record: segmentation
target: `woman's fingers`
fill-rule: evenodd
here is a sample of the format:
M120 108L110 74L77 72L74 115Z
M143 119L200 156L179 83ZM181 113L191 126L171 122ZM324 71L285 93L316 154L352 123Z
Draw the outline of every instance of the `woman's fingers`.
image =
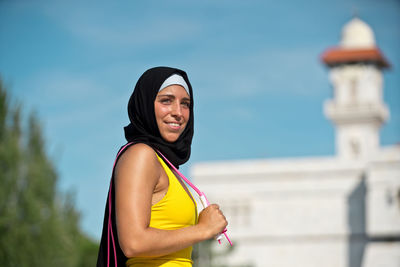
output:
M206 230L209 234L209 238L215 237L216 236L222 232L226 227L228 223L225 216L224 215L217 204L211 204L200 213L199 217L198 224L204 226Z

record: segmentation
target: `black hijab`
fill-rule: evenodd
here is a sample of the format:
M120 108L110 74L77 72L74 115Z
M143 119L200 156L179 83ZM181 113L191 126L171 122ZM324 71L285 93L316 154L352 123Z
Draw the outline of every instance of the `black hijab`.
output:
M128 142L140 143L144 143L160 151L177 167L185 162L189 159L191 150L191 144L194 130L193 121L193 95L192 88L186 73L179 69L167 67L156 67L150 69L143 73L136 84L134 91L131 96L128 105L128 112L130 124L124 128L125 132L125 136ZM177 74L181 75L188 85L190 98L190 117L185 129L176 141L172 143L165 141L161 136L156 121L154 107L154 101L162 83L173 74Z
M193 135L193 97L192 88L185 72L178 69L166 67L158 67L147 70L139 79L128 104L128 112L131 123L124 128L127 141L134 143L123 146L118 153L115 164L126 149L131 145L135 143L144 143L160 151L177 167L187 161L190 156L190 148ZM156 121L154 107L154 102L159 89L164 81L173 74L178 74L182 76L188 85L190 100L190 117L185 129L176 141L172 143L167 142L161 136ZM116 224L115 205L114 167L113 170L105 211L102 234L98 255L97 263L96 267L124 267L127 259L119 245L118 233Z

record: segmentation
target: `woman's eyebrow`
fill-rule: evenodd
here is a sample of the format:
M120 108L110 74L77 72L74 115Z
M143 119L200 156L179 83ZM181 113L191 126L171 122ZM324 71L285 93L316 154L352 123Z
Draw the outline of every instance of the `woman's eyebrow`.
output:
M167 97L176 98L175 95L171 94L161 94L157 95L157 98L162 97ZM185 97L181 99L185 101L190 101L190 98L186 97Z
M176 97L172 94L160 94L156 96L159 97L165 97L163 96L170 97L174 97L174 98Z

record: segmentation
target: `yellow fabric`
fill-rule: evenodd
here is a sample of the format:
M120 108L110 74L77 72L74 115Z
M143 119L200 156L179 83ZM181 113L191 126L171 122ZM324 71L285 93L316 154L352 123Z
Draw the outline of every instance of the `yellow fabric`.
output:
M195 225L197 221L197 207L191 194L189 195L175 176L161 158L157 154L158 159L167 175L169 180L169 186L167 192L163 198L151 208L151 217L149 226L155 228L166 230L172 230ZM126 266L131 267L148 267L152 266L173 267L191 267L192 265L191 255L192 251L192 247L188 247L177 252L159 257L136 257L128 259Z

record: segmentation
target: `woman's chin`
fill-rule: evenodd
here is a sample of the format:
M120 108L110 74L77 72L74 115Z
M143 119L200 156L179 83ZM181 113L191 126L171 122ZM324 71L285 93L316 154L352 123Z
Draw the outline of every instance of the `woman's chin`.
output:
M178 134L169 134L161 137L166 141L170 143L173 143L178 140L178 139L180 135Z

